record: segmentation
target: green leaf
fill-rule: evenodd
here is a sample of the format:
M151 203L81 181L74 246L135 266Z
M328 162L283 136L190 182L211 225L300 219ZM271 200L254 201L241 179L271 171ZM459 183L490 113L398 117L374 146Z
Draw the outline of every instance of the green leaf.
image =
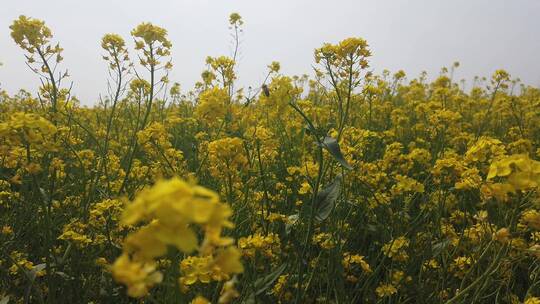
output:
M342 175L338 174L335 178L333 182L317 194L316 203L316 208L315 219L319 222L321 222L328 218L335 205L335 203L340 194L341 191Z
M6 296L1 299L0 300L0 304L8 304L10 300L10 296L8 296L10 295Z
M278 278L283 272L286 268L286 264L282 264L281 266L277 268L272 272L264 277L257 279L254 284L254 289L255 291L254 296L259 295L264 292L272 286L272 285Z
M449 239L446 239L439 242L435 243L432 247L433 256L438 256L449 246L451 242Z
M322 146L345 168L351 171L352 167L347 161L346 161L341 151L338 143L336 139L329 136L325 136L322 142Z

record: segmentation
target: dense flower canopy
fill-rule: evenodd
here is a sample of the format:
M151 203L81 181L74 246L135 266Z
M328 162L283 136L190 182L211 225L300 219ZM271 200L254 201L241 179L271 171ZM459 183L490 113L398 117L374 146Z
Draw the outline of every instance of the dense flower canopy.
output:
M101 41L109 79L109 94L91 107L82 107L62 80L70 75L54 71L61 62L61 48L51 43L52 33L43 21L22 16L11 25L12 38L24 51L26 61L42 82L35 95L24 91L11 95L0 89L0 270L0 303L134 303L203 303L540 303L540 117L540 89L522 84L500 69L489 79L476 79L468 91L451 77L460 64L442 70L439 76L430 81L425 73L413 79L403 72L375 74L369 71L370 48L366 40L356 37L323 45L314 52L314 76L283 76L279 62L269 63L265 81L246 90L237 86L237 55L208 57L200 80L190 92L177 83L169 84L171 44L164 28L144 22L133 29L134 51L119 34L107 33ZM228 19L234 42L238 42L244 22L236 12Z

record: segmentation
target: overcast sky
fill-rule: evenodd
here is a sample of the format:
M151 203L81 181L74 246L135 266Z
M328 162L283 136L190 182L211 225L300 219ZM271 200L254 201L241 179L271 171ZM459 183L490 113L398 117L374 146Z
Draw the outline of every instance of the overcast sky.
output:
M126 1L110 0L77 1L71 0L1 0L0 19L0 81L2 87L12 93L23 87L35 93L38 81L25 65L23 53L11 39L9 25L21 14L44 20L64 49L63 67L68 68L74 83L73 92L86 104L92 104L100 94L106 92L106 67L101 57L100 38L106 33L118 33L131 42L129 31L141 22L148 21L167 29L173 45L172 54L174 67L170 79L181 83L183 89L190 89L200 77L206 56L231 55L231 46L228 25L228 15L237 11L245 20L239 64L240 85L257 85L263 81L267 65L272 61L281 61L282 72L289 75L310 73L313 62L313 50L325 42L335 43L344 38L358 36L366 39L372 50L371 66L377 73L386 68L392 71L403 69L411 79L424 70L435 77L443 66L450 66L453 61L462 63L455 75L457 79L491 75L495 69L503 68L529 85L540 86L540 0L345 0L341 1L305 0L132 0Z

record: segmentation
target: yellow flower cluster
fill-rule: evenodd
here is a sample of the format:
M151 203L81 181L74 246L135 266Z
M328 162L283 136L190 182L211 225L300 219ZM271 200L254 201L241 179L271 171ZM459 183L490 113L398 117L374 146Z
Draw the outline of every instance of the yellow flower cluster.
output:
M243 255L249 258L254 258L257 252L271 259L276 259L280 252L280 240L278 234L271 233L267 235L263 235L259 233L256 234L247 236L248 237L243 237L238 240L238 246L241 250Z
M225 119L228 112L229 96L226 90L220 88L214 87L216 88L209 89L201 93L199 99L199 103L196 108L194 114L195 117L206 123L211 127L218 128L223 120Z
M372 272L372 271L368 263L364 260L364 256L361 256L356 254L352 254L348 252L345 252L343 258L342 263L344 268L348 270L349 269L354 265L359 265L364 272L368 273Z
M228 219L231 214L230 208L220 202L217 194L203 187L190 184L177 178L164 181L158 181L154 186L139 193L133 202L128 205L122 215L121 224L126 225L134 225L141 222L145 224L129 235L125 241L123 254L114 264L112 268L114 278L132 288L130 295L136 297L144 296L150 287L160 281L160 275L155 270L155 259L164 255L167 250L167 246L172 246L185 253L189 253L197 249L203 257L209 256L219 247L225 247L209 259L206 264L218 268L225 274L239 273L243 271L242 265L239 260L240 254L232 245L233 240L221 235L223 228L232 227ZM189 226L198 224L204 232L204 240L199 244L196 234ZM132 281L129 277L129 270L139 274L136 282ZM193 270L187 272L188 276L193 276Z
M218 252L216 256L209 255L200 257L194 256L189 257L181 261L180 268L182 275L179 281L182 286L187 286L195 284L197 282L208 283L211 281L219 281L228 280L231 274L242 272L243 268L239 262L240 252L231 246Z
M215 177L229 179L237 179L239 174L247 169L248 160L243 152L245 148L243 140L237 137L227 137L213 141L208 144L208 157L210 165L210 173Z
M123 209L123 202L119 200L115 199L106 199L92 206L89 213L89 223L96 227L101 227L106 226L108 221L114 223L118 222L121 213Z
M352 64L359 60L362 68L367 68L368 64L366 58L371 56L371 53L368 47L367 41L361 38L347 38L334 45L328 43L315 51L315 59L318 64L322 59L332 61L332 64L338 65L343 64L343 65Z
M527 298L524 302L524 304L540 304L540 297L531 297Z
M26 17L21 15L18 19L13 22L13 25L10 26L11 31L11 35L15 42L22 48L26 50L31 53L33 53L49 42L49 40L52 36L51 30L47 27L43 21L36 19Z
M13 275L17 274L20 271L28 271L33 270L35 266L33 262L32 262L27 259L27 255L21 252L15 251L14 251L10 253L10 257L14 263L9 268L9 273ZM39 275L43 275L43 271L41 271Z
M373 272L369 264L365 260L363 256L356 254L352 254L346 251L343 255L342 264L345 271L345 275L347 276L347 280L354 283L358 281L358 278L354 271L355 265L360 267L360 268L364 274L369 274Z
M400 175L395 175L396 183L392 188L391 191L393 196L396 196L408 193L423 193L424 191L424 185L420 183L414 179L406 176Z
M156 270L156 266L154 262L136 261L132 260L128 255L124 254L119 257L114 263L112 269L113 275L116 280L126 285L128 289L127 294L132 297L138 298L147 295L150 289L151 288L162 281L163 277L162 273Z
M86 225L75 219L74 221L64 226L62 234L58 238L62 240L70 241L80 247L85 247L88 245L93 243L92 239L86 235L85 236Z
M46 140L57 132L57 128L47 120L35 114L31 114L20 112L18 112L11 115L8 121L0 123L0 137L7 141L12 145L28 145L26 144L36 145L41 148L46 148L51 149Z
M322 249L331 249L335 247L336 243L330 233L320 232L322 233L315 234L312 239L312 243L315 244L319 245Z
M394 239L388 243L383 246L381 250L385 255L393 260L403 262L407 261L409 257L408 252L407 254L407 249L410 243L408 239L404 237L401 237Z
M506 156L499 160L492 163L487 176L487 181L490 181L482 189L484 195L506 201L509 193L514 193L517 191L525 191L538 188L540 184L540 162L530 159L526 154L516 154L514 155ZM503 182L491 182L496 178L500 178Z
M535 230L540 230L540 212L537 210L532 209L526 211L521 215L521 219L522 223L531 228Z
M387 297L391 296L397 293L397 289L391 284L382 284L376 288L375 291L376 293L380 298Z
M452 265L452 268L454 272L454 275L460 278L463 278L468 271L471 266L473 262L471 258L466 256L460 256L456 258L455 258Z
M151 23L141 23L136 28L131 31L131 35L135 38L135 49L143 51L143 56L140 60L141 65L155 69L161 62L157 59L170 55L170 48L172 47L172 43L167 39L167 30ZM167 70L173 67L169 60L164 66Z

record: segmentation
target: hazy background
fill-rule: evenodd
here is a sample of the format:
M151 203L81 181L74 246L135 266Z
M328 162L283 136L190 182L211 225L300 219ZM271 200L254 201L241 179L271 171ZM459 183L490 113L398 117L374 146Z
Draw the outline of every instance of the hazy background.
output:
M1 87L13 93L22 87L34 92L39 83L36 76L25 66L23 53L11 39L9 25L21 14L41 19L53 30L54 39L65 49L63 67L68 68L74 83L73 92L85 104L93 104L101 93L106 93L106 67L101 57L100 40L103 34L113 32L122 35L132 46L129 31L142 21L149 21L167 29L173 45L173 69L170 80L180 82L184 90L189 89L200 77L206 56L230 55L232 46L227 16L234 11L240 13L245 22L239 64L240 84L256 86L263 81L267 64L275 60L281 62L282 72L289 75L311 73L313 61L313 50L326 42L334 43L346 37L359 36L367 39L373 53L370 65L377 73L386 68L392 71L403 69L411 79L424 70L435 77L443 66L449 66L456 60L462 64L455 74L455 79L472 79L475 75L490 76L497 68L503 68L529 85L540 86L540 0L352 0L342 1L304 0L275 0L269 1L247 0L102 0L86 1L64 0L1 0L0 5L0 78Z

